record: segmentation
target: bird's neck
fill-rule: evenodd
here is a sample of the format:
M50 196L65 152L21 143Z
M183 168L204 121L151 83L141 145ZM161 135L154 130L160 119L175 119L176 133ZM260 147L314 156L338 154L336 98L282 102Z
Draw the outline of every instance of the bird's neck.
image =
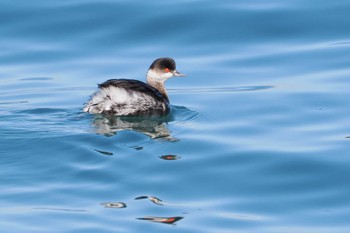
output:
M151 86L158 90L169 103L169 100L166 89L164 83L165 82L159 81L154 80L152 77L147 76L147 83Z

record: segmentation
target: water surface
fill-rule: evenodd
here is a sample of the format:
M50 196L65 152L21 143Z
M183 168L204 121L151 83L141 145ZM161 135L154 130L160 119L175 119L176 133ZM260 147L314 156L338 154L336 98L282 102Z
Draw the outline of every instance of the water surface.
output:
M328 232L347 233L350 226L350 188L348 180L350 173L350 120L349 87L350 33L349 2L342 0L334 2L307 1L213 1L197 0L157 1L115 1L107 0L41 1L3 0L0 4L0 139L0 229L6 233L29 232L228 232ZM112 119L82 113L82 106L96 89L96 84L111 78L129 78L144 80L146 70L154 59L163 56L173 57L177 62L178 70L189 75L187 77L169 80L167 84L173 109L172 114L164 119Z

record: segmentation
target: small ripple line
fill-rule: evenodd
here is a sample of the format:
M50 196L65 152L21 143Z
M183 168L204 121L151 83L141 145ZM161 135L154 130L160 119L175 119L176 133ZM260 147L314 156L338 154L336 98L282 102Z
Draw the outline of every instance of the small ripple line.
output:
M230 92L234 92L253 91L257 91L269 89L276 87L271 85L267 85L265 86L247 86L225 87L201 88L192 88L182 89L184 88L178 89L169 89L169 92L176 93L184 93L188 92L197 93L215 93Z

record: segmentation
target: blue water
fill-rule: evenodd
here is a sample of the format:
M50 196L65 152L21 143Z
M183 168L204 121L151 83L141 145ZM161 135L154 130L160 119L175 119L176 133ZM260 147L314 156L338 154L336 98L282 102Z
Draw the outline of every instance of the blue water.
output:
M8 233L68 232L190 232L308 233L316 232L348 233L350 228L350 100L350 30L350 1L253 0L221 1L189 0L166 1L78 0L44 1L1 0L0 8L0 231ZM187 74L186 78L171 79L167 83L173 111L167 119L109 119L82 113L82 106L96 89L96 84L111 78L131 78L144 80L147 68L154 59L163 56L173 57L177 62L178 70Z

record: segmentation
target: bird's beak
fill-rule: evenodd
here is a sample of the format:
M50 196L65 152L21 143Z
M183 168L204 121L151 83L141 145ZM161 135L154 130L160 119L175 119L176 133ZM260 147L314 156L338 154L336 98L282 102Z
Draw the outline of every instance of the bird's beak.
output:
M175 70L172 72L174 76L179 77L183 77L187 75L185 74L183 74L179 72L176 70Z

